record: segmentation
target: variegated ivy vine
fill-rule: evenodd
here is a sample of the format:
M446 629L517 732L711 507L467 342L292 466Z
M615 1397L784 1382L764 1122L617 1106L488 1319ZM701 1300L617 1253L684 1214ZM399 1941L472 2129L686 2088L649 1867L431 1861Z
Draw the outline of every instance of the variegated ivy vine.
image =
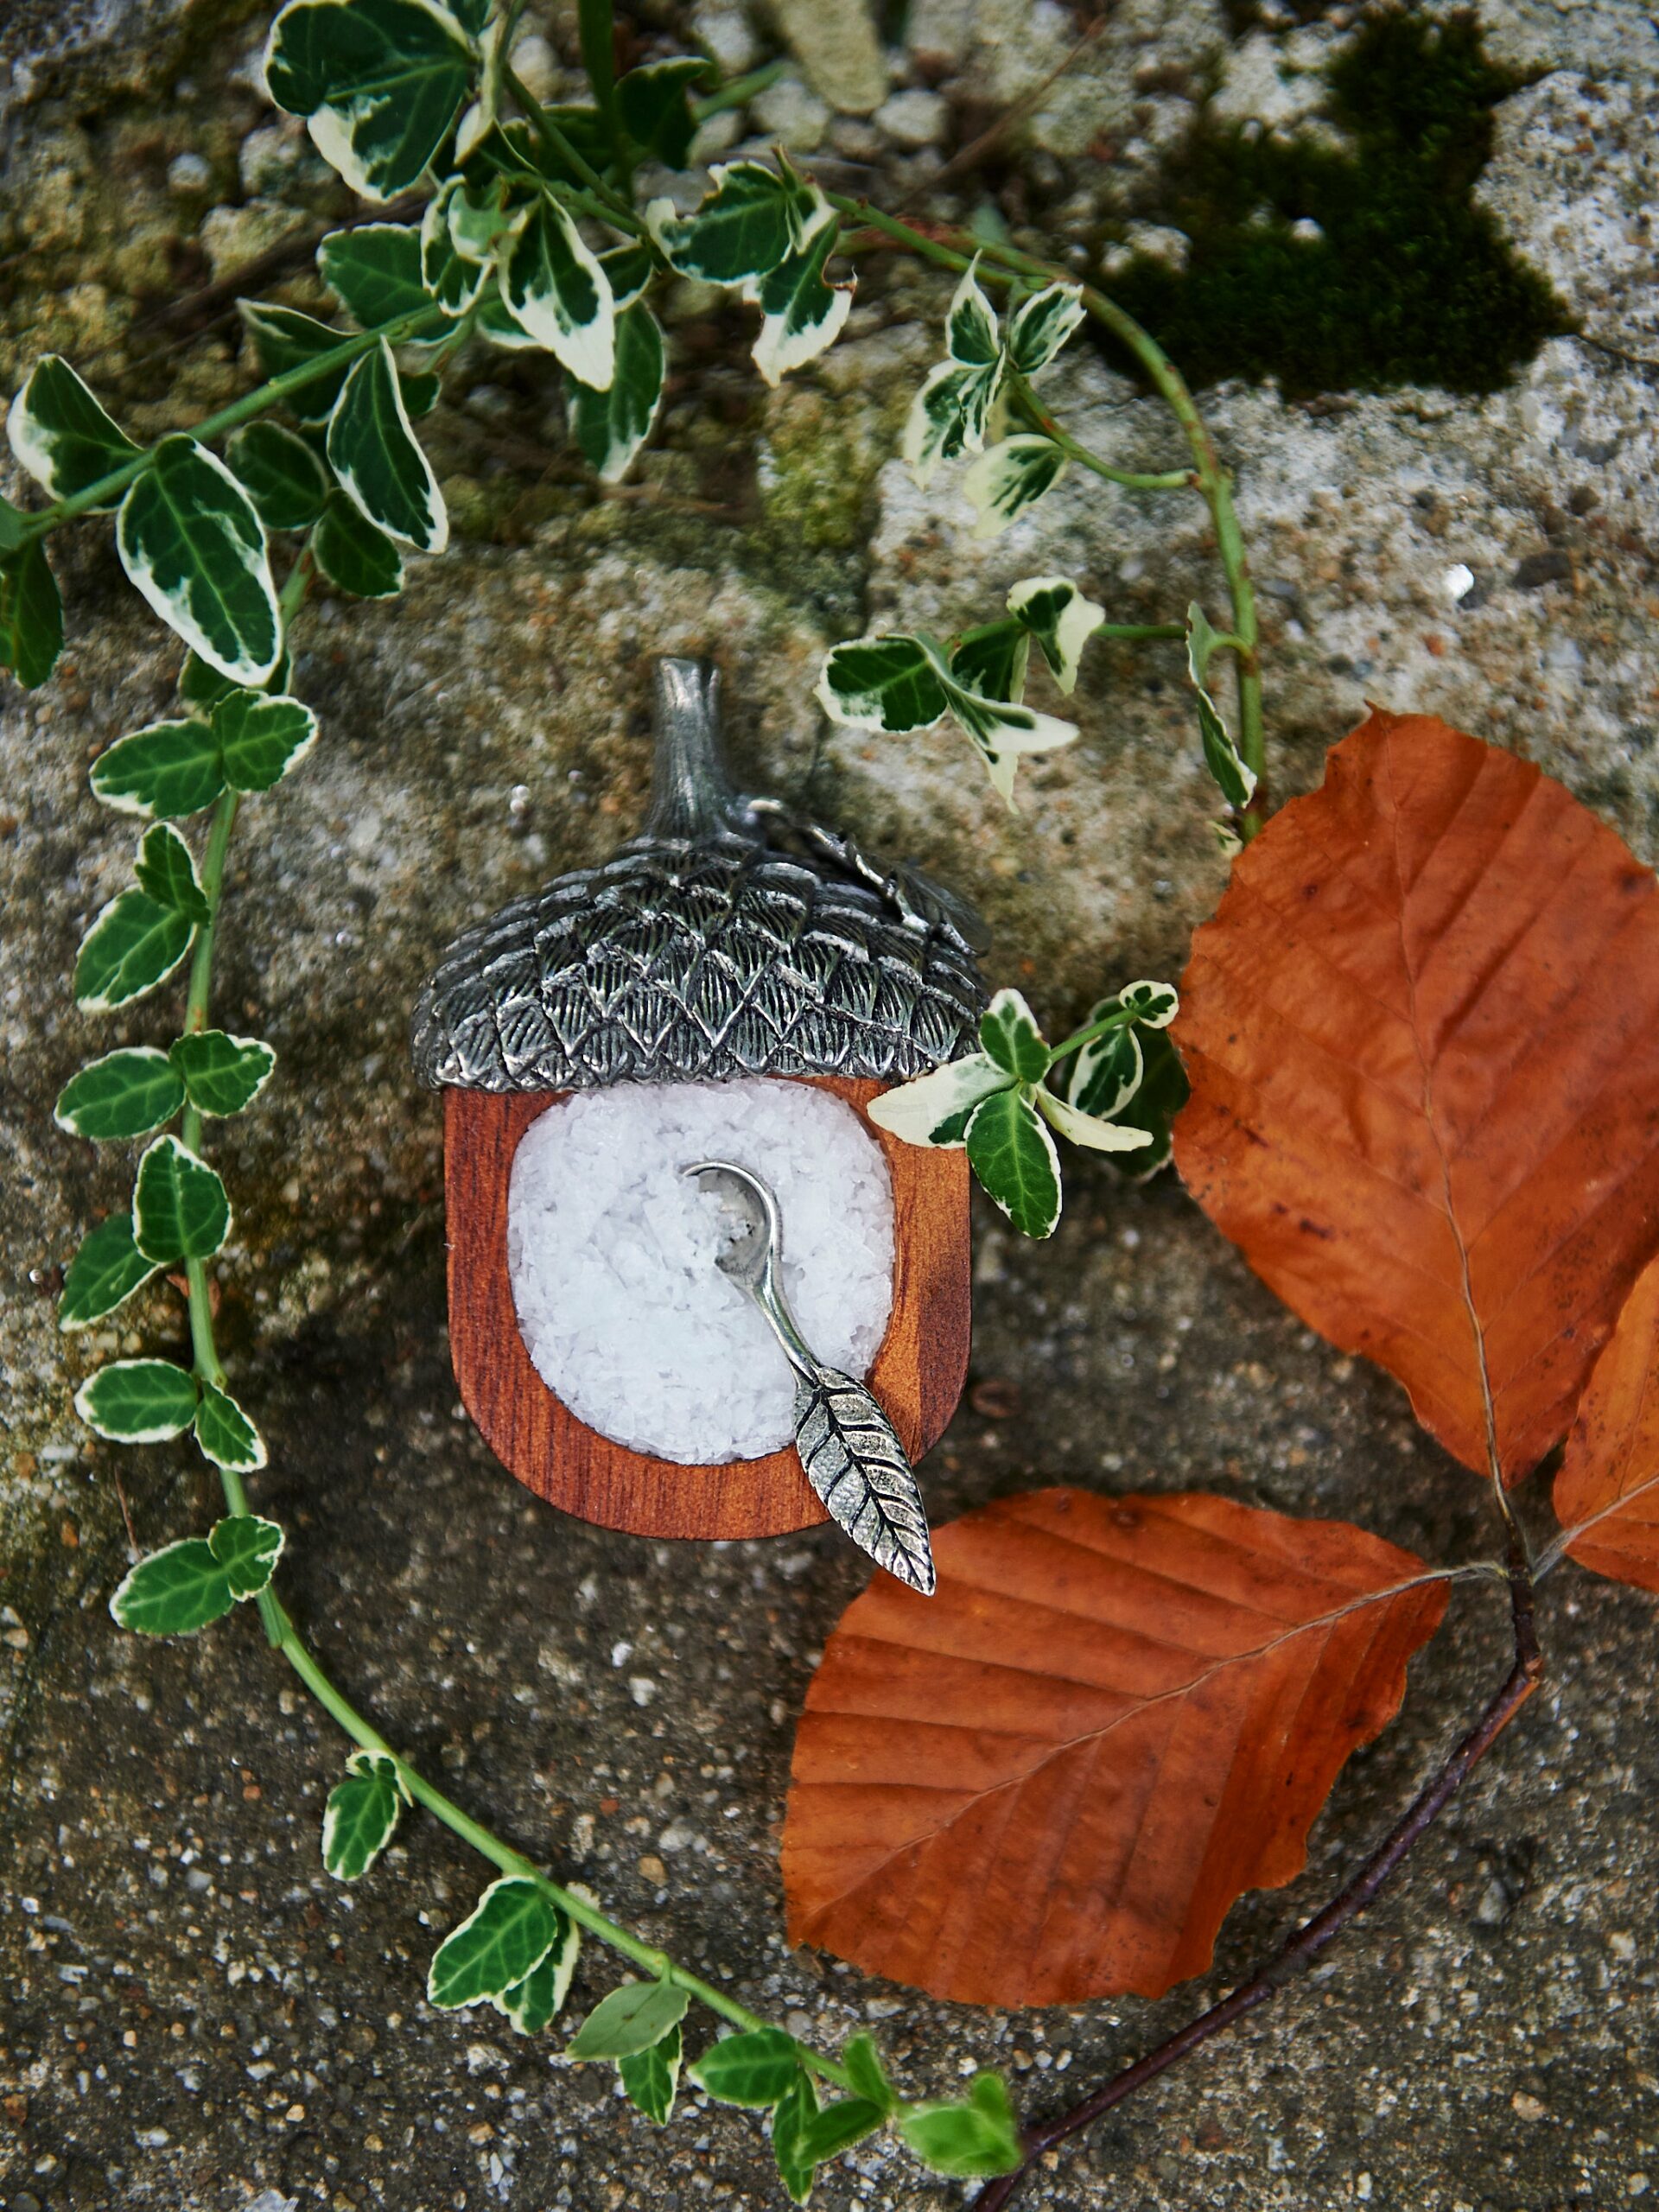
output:
M252 1600L270 1640L356 1745L327 1805L322 1855L342 1881L366 1873L410 1803L432 1811L499 1872L432 1959L427 1995L436 2007L493 2005L527 2035L544 2030L563 2005L584 1929L640 1970L588 2015L569 2055L614 2063L627 2095L658 2123L672 2113L693 2001L734 2028L687 2069L710 2097L767 2113L782 2181L804 2202L816 2167L889 2125L931 2170L963 2177L1012 2171L1021 2147L1001 2078L982 2072L962 2100L916 2105L899 2098L868 2036L824 2056L647 1945L475 1822L391 1747L323 1674L271 1586L283 1532L250 1510L245 1482L267 1459L257 1421L232 1393L216 1345L209 1266L231 1233L230 1197L203 1152L207 1123L252 1106L273 1076L271 1047L213 1023L214 953L227 855L240 811L297 767L318 737L312 709L288 692L289 632L314 579L365 600L398 593L407 553L439 554L448 536L442 497L414 426L438 399L446 364L467 343L550 352L565 373L569 435L601 480L621 479L650 435L664 395L665 345L649 297L665 277L686 276L734 291L759 311L754 362L771 384L831 346L848 319L855 280L831 269L869 250L904 251L958 273L942 359L916 395L902 449L920 485L961 455L982 535L1004 529L1073 465L1138 493L1196 490L1209 504L1231 620L1116 625L1067 577L1027 578L993 619L949 639L884 633L837 645L825 659L817 696L836 721L893 734L958 725L1010 804L1018 757L1070 742L1075 727L1024 703L1033 642L1062 696L1072 692L1090 639L1185 641L1203 751L1226 805L1225 842L1250 836L1263 747L1254 605L1228 480L1183 382L1151 338L1103 296L1011 249L913 226L824 189L779 156L716 168L697 207L635 202L639 165L685 166L699 115L741 96L693 57L614 73L609 0L580 0L589 104L542 107L507 61L520 0L292 0L276 20L265 62L269 90L364 200L424 193L419 223L359 222L322 240L317 266L346 321L334 324L257 299L238 303L264 382L189 431L134 442L63 359L38 361L8 410L10 449L48 500L28 512L0 499L0 664L29 688L47 682L63 647L63 613L47 543L75 518L114 511L118 555L131 582L185 645L175 713L110 744L91 773L98 797L143 822L131 880L92 922L74 968L75 999L91 1014L124 1008L185 971L176 1037L99 1057L68 1083L56 1112L67 1131L99 1142L142 1143L130 1208L94 1226L67 1267L60 1319L68 1331L102 1322L157 1274L184 1286L193 1360L118 1359L85 1381L76 1407L99 1434L126 1445L191 1433L219 1474L226 1514L210 1529L137 1561L111 1601L118 1621L144 1634L183 1634ZM1146 1173L1163 1163L1183 1078L1166 1037L1174 993L1142 982L1101 1001L1081 1029L1052 1049L1017 994L1001 993L984 1019L981 1052L889 1096L874 1109L890 1129L918 1144L964 1144L977 1175L1020 1230L1046 1236L1060 1211L1054 1131ZM1088 316L1123 342L1176 416L1191 465L1135 474L1089 453L1046 410L1034 383ZM1217 653L1236 666L1236 735L1209 686Z

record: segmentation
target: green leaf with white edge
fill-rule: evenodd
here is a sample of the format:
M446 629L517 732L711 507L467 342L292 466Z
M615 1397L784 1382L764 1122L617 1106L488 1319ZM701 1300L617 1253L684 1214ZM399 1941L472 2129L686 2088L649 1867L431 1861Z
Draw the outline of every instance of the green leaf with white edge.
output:
M774 2159L791 2202L801 2206L809 2202L816 2162L806 2152L806 2135L818 2116L817 2091L810 2075L801 2068L780 2099L772 2113L771 2135Z
M434 473L410 427L399 388L398 374L390 346L384 340L353 366L330 419L327 443L328 461L347 497L368 521L391 536L429 554L441 552L448 542L448 517Z
M868 637L838 645L827 654L815 694L833 721L854 727L899 734L930 727L946 713L949 702L942 669L922 639L905 632Z
M244 299L236 302L264 374L268 379L284 376L340 347L349 335L297 310L269 302ZM303 423L313 423L326 422L353 364L348 361L323 371L288 394L285 403Z
M947 351L951 360L969 368L988 368L998 362L1001 351L996 313L977 280L978 258L976 255L960 281L949 308L946 321Z
M1218 646L1218 634L1208 620L1201 607L1196 601L1189 604L1186 614L1186 639L1189 673L1194 686L1201 690L1206 685L1209 663Z
M134 1190L134 1238L141 1252L158 1264L172 1265L181 1260L204 1259L219 1251L230 1230L231 1211L226 1187L217 1173L175 1136L164 1134L151 1143L141 1158Z
M487 259L477 261L463 257L457 251L450 233L448 218L449 202L463 188L460 178L450 178L426 205L420 231L420 278L424 292L448 315L458 319L474 306L490 271Z
M305 117L316 149L356 192L372 200L389 200L415 185L450 131L472 90L475 61L464 35L447 12L422 0L294 0L276 19L265 54L265 78L271 97L282 109Z
M448 12L467 35L476 38L484 33L490 20L494 0L448 0Z
M647 63L628 71L615 85L616 107L623 127L638 147L673 170L684 168L697 126L690 107L689 94L715 81L716 73L709 62L696 57L678 57Z
M1009 988L997 991L979 1021L979 1038L983 1051L1007 1076L1020 1083L1039 1082L1050 1065L1052 1055L1022 994Z
M205 1457L219 1468L245 1474L258 1471L267 1464L267 1451L263 1437L245 1411L230 1395L212 1383L203 1382L194 1424L197 1442Z
M497 288L490 288L482 291L474 311L474 327L490 343L502 350L511 352L543 351L538 340L518 324L509 313Z
M582 451L604 483L620 481L647 439L657 418L664 389L664 359L662 334L651 311L641 303L627 309L616 319L614 372L609 389L599 392L573 379L569 391L570 423Z
M563 2008L568 1996L580 1949L581 1929L561 1907L553 1907L559 1929L550 1949L529 1974L490 2000L522 2036L541 2033Z
M979 752L993 786L1013 810L1014 777L1020 756L1057 749L1073 741L1077 734L1076 726L1020 704L986 699L949 677L945 687L950 712Z
M213 804L225 787L219 747L208 727L198 720L180 720L153 724L118 740L96 759L90 773L91 788L98 798L124 812L174 818L190 816Z
M841 2060L857 2098L874 2104L883 2114L898 2110L901 2101L887 2075L874 2039L866 2032L861 2031L849 2038L841 2052Z
M1136 1023L1149 1029L1166 1029L1173 1022L1179 1007L1179 995L1173 986L1154 979L1140 979L1125 985L1117 995L1117 1003L1132 1014Z
M643 296L655 275L657 264L648 247L642 243L632 242L601 252L598 258L611 286L613 305L619 316Z
M839 228L833 220L822 225L804 249L788 256L772 270L745 287L745 297L762 309L763 321L752 355L765 381L776 389L785 374L822 354L835 342L847 321L855 289L855 279L832 284L823 274L827 262L839 243Z
M797 2040L780 2029L768 2027L741 2032L721 2039L705 2050L689 2069L691 2078L719 2101L766 2110L778 2103L802 2070Z
M68 1266L57 1314L60 1327L68 1332L86 1326L113 1312L156 1273L156 1266L139 1253L133 1241L130 1215L124 1213L109 1217L87 1234Z
M1203 754L1212 778L1230 807L1240 812L1247 806L1257 783L1254 772L1244 763L1220 711L1206 686L1209 662L1218 647L1217 635L1195 601L1187 610L1187 646L1189 674L1196 694Z
M1114 1117L1129 1101L1140 1086L1144 1072L1144 1055L1133 1022L1125 1021L1090 1042L1079 1052L1062 1092L1073 1104L1088 1116ZM1103 1011L1111 1011L1114 1001L1105 1001ZM1103 1015L1090 1013L1090 1024Z
M1144 1129L1151 1139L1147 1148L1119 1163L1131 1180L1145 1181L1167 1164L1173 1150L1173 1122L1190 1096L1190 1086L1179 1056L1166 1033L1151 1030L1143 1039L1144 1073L1137 1090L1116 1116L1122 1126Z
M169 906L163 906L142 891L131 890L121 893L103 909L81 944L74 969L73 988L77 1004L88 1012L111 1011L142 996L171 975L189 952L195 925Z
M567 2056L576 2060L617 2059L648 2049L682 2021L690 2002L687 1991L665 1980L630 1981L610 1992L589 2014L569 2047Z
M227 1575L206 1540L193 1537L170 1545L137 1562L111 1596L110 1611L117 1624L135 1632L159 1636L188 1634L227 1614L237 1601Z
M934 2171L959 2177L989 2177L1016 2171L1023 2159L1018 2132L1001 2076L982 2072L975 2078L968 2101L925 2104L903 2115L898 2121L899 2133L924 2165Z
M22 391L12 401L7 418L8 440L18 464L56 499L76 495L136 458L142 449L120 429L65 359L49 354L35 363Z
M394 541L366 519L342 492L332 492L312 541L312 554L319 570L329 583L355 597L380 600L395 596L404 588L404 573L402 554Z
M232 473L246 491L267 530L286 531L308 530L321 515L329 488L328 479L319 460L304 441L277 424L260 421L241 429L227 442L226 459Z
M0 556L16 551L24 542L26 522L25 513L9 499L0 494Z
M1051 490L1066 467L1066 456L1058 446L1042 435L1023 434L1008 437L982 453L963 479L963 491L976 512L975 538L987 539L998 535Z
M1105 620L1104 607L1087 598L1073 582L1065 577L1049 576L1026 579L1012 586L1006 600L1011 613L1038 644L1061 692L1069 696L1076 689L1083 648Z
M404 1801L396 1762L385 1754L358 1751L348 1758L346 1777L331 1789L325 1808L321 1847L324 1869L340 1881L354 1881L368 1871L392 1837Z
M982 627L957 644L950 653L950 671L961 683L985 697L1005 702L1019 702L1027 677L1031 635L1019 621L1010 617Z
M372 222L325 235L317 250L317 267L326 286L365 329L420 310L430 305L422 271L422 231L415 226Z
M57 1125L72 1134L101 1142L130 1139L149 1134L172 1118L184 1103L185 1086L167 1055L150 1046L120 1049L88 1064L76 1073L58 1097L53 1115Z
M1012 1078L986 1054L970 1054L878 1095L866 1109L869 1119L905 1142L938 1148L960 1148L965 1141L966 1126L974 1109L994 1091L1008 1087Z
M194 1421L199 1395L195 1376L173 1363L151 1357L116 1362L100 1369L82 1383L73 1400L77 1414L99 1434L118 1442L143 1443L165 1440L181 1433Z
M981 453L991 410L1001 390L1006 371L1000 357L988 367L967 367L948 359L932 368L911 405L901 441L900 454L919 488L927 489L939 466L964 452Z
M233 1597L240 1600L253 1597L268 1586L284 1545L284 1533L278 1524L257 1516L240 1512L226 1516L215 1523L207 1538L210 1549L225 1569Z
M1151 1141L1147 1131L1103 1119L1081 1111L1042 1085L1034 1093L1037 1108L1051 1126L1071 1141L1086 1148L1109 1153L1137 1153L1146 1149Z
M831 648L815 693L833 720L855 727L899 732L929 726L948 710L977 748L995 787L1012 808L1014 779L1020 755L1054 749L1076 739L1076 727L1017 703L986 698L957 680L931 639L902 632L855 640Z
M258 793L270 789L303 760L315 742L319 726L314 710L296 698L238 690L229 694L213 711L212 730L219 749L225 779L232 789L246 793Z
M835 220L834 213L816 188L809 188L790 169L779 171L747 159L710 169L711 189L692 215L679 217L670 199L653 200L644 211L647 230L677 272L722 286L742 285L767 274L789 255L804 250L817 227Z
M575 380L594 391L607 391L614 372L616 340L614 308L607 275L563 207L545 192L541 194L499 268L500 295L512 317L555 357Z
M1202 748L1206 766L1229 805L1239 812L1248 805L1255 787L1256 778L1241 757L1224 719L1207 690L1199 686L1196 693Z
M465 184L448 196L445 207L453 246L462 260L488 269L527 222L530 211L528 205L508 206L500 183L493 180L477 191Z
M665 2125L672 2115L683 2059L683 2031L677 2024L655 2044L642 2051L621 2056L617 2062L618 2071L624 2090L635 2107L658 2125Z
M471 1914L450 1933L434 1955L428 1973L428 2000L440 2009L458 2009L496 1998L531 1974L559 1938L562 1914L535 1883L519 1877L505 1877L490 1884Z
M207 1029L182 1036L171 1046L168 1058L192 1104L204 1114L224 1118L242 1112L262 1091L274 1070L276 1056L271 1046L258 1039L232 1036L219 1029Z
M464 165L496 124L502 79L498 58L505 26L499 16L481 27L477 41L478 61L477 95L464 110L455 133L453 159L457 165Z
M9 669L25 689L37 689L48 679L63 646L62 607L57 584L46 558L43 539L37 537L20 548L0 557L0 668Z
M212 665L243 683L263 683L273 672L282 649L282 627L262 524L249 497L225 464L192 438L177 434L165 438L155 448L150 468L129 488L118 519L118 551L128 576L158 615Z
M191 850L178 832L166 823L157 823L146 831L140 846L136 871L139 888L159 904L169 907L195 926L210 919L211 909L197 878Z
M1024 302L1010 319L1007 341L1007 352L1015 369L1028 377L1048 366L1084 319L1079 285L1052 284Z
M988 1193L1022 1235L1040 1239L1052 1234L1061 1211L1061 1187L1058 1156L1052 1137L1034 1106L1019 1088L1010 1088L994 1093L976 1108L966 1129L966 1144L970 1167Z
M800 2129L798 2148L801 2159L814 2167L837 2158L880 2127L889 2114L890 2107L861 2096L839 2100L817 2112Z

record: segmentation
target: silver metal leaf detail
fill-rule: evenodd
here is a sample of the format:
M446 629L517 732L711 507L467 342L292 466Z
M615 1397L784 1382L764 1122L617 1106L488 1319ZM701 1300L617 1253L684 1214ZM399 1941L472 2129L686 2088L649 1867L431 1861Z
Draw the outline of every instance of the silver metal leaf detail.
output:
M795 1415L797 1448L804 1471L815 1491L842 1529L880 1567L925 1596L933 1593L936 1580L926 1512L914 1473L892 1423L864 1385L833 1367L815 1363L811 1376L798 1376Z

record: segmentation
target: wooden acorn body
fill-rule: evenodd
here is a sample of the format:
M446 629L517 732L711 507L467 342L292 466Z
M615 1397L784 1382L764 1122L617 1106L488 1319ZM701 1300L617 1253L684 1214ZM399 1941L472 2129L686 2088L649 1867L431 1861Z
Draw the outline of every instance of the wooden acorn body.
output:
M519 1331L508 1264L508 1199L513 1156L528 1127L575 1091L624 1082L710 1082L755 1076L816 1083L850 1104L883 1152L893 1184L894 1251L892 1312L868 1380L913 1460L935 1442L952 1414L966 1373L970 1321L969 1178L963 1153L908 1147L869 1122L864 1109L880 1091L972 1049L983 989L972 950L944 894L918 880L880 874L844 839L733 793L718 762L715 677L689 661L664 661L657 671L658 754L652 801L643 831L607 863L568 875L466 932L449 949L423 995L411 1030L416 1073L444 1094L451 1354L463 1403L499 1458L528 1487L562 1509L602 1525L650 1535L728 1539L785 1533L827 1518L791 1446L759 1458L702 1466L657 1459L602 1436L573 1414L536 1370Z

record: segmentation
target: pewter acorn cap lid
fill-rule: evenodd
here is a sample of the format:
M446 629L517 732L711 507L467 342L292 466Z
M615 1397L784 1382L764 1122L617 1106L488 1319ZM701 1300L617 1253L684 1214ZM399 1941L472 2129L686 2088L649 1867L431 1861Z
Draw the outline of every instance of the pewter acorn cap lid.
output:
M960 910L922 879L880 873L845 839L810 823L791 823L773 802L741 799L729 787L718 756L717 674L688 660L664 660L656 669L656 763L652 803L641 833L601 866L570 873L461 934L448 949L418 1001L410 1037L415 1071L426 1084L501 1092L594 1088L628 1080L658 1082L810 1073L902 1081L972 1050L985 992Z

